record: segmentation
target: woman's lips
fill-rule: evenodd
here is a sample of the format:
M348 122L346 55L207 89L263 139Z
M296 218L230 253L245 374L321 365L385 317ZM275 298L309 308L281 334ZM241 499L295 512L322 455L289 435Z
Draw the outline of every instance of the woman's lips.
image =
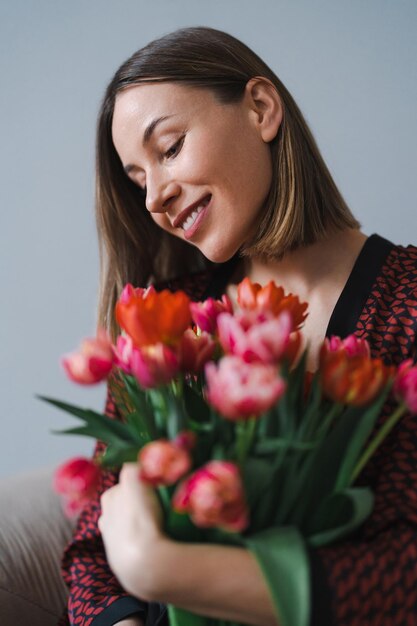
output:
M187 229L183 230L185 239L188 240L192 239L195 234L199 228L206 214L207 210L211 205L212 195L208 196L208 202L206 198L205 198L198 208L201 209L192 225Z

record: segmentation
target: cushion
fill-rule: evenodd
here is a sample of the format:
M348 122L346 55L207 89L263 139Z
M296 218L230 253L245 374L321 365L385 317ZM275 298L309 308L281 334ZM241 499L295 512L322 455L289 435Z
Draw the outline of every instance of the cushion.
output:
M63 550L72 533L74 522L65 519L58 496L51 489L53 468L47 468L0 480L0 626L44 626L55 625L67 601L67 590L60 574L60 563Z

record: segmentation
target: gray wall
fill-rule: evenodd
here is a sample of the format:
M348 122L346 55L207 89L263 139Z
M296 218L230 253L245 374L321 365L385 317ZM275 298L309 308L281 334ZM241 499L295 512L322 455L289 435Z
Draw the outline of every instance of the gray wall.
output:
M249 44L273 67L301 105L340 188L368 234L375 231L399 243L416 243L417 59L417 0L318 1L308 0L212 0L208 2L192 0L0 0L1 113L0 118L0 221L1 337L1 408L0 475L57 463L70 456L91 452L91 441L54 435L51 430L76 425L74 420L33 398L37 392L101 408L105 388L83 390L68 382L57 364L61 354L76 347L82 337L90 334L94 327L98 267L96 238L92 211L93 189L94 128L98 104L106 84L115 69L127 56L152 38L186 25L207 25L227 30Z

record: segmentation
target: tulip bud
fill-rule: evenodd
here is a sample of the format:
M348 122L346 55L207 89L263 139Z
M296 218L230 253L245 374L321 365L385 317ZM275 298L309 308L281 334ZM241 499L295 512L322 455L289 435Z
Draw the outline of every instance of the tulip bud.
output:
M132 351L130 362L131 371L142 387L147 388L153 388L170 382L178 372L179 366L178 358L174 351L160 343L155 345L144 347L140 349L134 348Z
M403 401L412 414L417 414L417 364L416 366L410 358L399 365L395 379L393 389L394 393L398 399Z
M211 362L207 364L205 370L207 382L207 400L225 417L232 420L244 420L261 414L271 408L284 393L286 385L274 366L257 363L249 364L234 356L228 356L221 359L218 366Z
M248 511L244 495L243 487L238 467L232 463L224 461L211 461L193 474L179 485L173 497L173 508L180 513L188 513L196 526L204 528L218 527L227 531L236 532L242 531L248 526Z
M172 442L164 439L160 439L149 443L144 446L139 453L138 458L140 469L139 477L145 482L154 486L171 485L175 483L189 471L192 464L192 460L190 454L184 447L180 447L176 442Z
M70 460L58 467L54 474L53 481L53 486L55 491L63 496L64 506L64 511L69 518L77 515L97 490L101 474L101 470L97 464L86 458L78 457Z
M213 334L216 332L217 324L217 319L220 314L226 312L233 313L233 307L230 299L227 295L223 295L220 301L212 298L208 298L203 302L191 302L190 307L193 320L200 330Z
M61 362L69 378L75 382L86 385L98 383L107 378L113 366L114 362L113 346L105 330L100 329L96 338L86 339L82 342L81 347L79 351L64 356Z

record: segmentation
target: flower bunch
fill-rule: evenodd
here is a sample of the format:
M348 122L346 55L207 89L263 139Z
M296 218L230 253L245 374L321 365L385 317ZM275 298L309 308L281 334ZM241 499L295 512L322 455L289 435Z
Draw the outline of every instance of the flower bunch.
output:
M121 332L114 346L104 331L82 343L80 350L63 358L63 366L71 379L81 384L93 384L107 379L123 421L47 398L49 402L69 412L85 423L80 428L65 430L96 437L107 445L103 455L93 461L77 459L61 466L56 473L56 489L64 495L67 513L78 513L99 480L100 466L120 467L124 462L138 460L138 477L159 491L168 533L183 541L195 539L245 545L254 553L267 578L283 624L304 625L289 609L283 609L280 587L271 583L267 573L281 557L281 545L294 550L294 567L308 576L306 545L319 546L338 539L359 526L372 510L372 491L354 486L354 481L377 448L406 410L417 413L417 366L407 360L396 369L371 356L368 342L353 335L346 338L333 337L323 340L317 372L311 373L306 370L307 350L302 351L302 326L307 314L307 305L271 282L264 288L245 279L239 286L236 311L228 297L192 303L185 293L125 287L117 303L115 313ZM377 429L378 418L391 390L399 406ZM306 602L294 588L294 604Z

